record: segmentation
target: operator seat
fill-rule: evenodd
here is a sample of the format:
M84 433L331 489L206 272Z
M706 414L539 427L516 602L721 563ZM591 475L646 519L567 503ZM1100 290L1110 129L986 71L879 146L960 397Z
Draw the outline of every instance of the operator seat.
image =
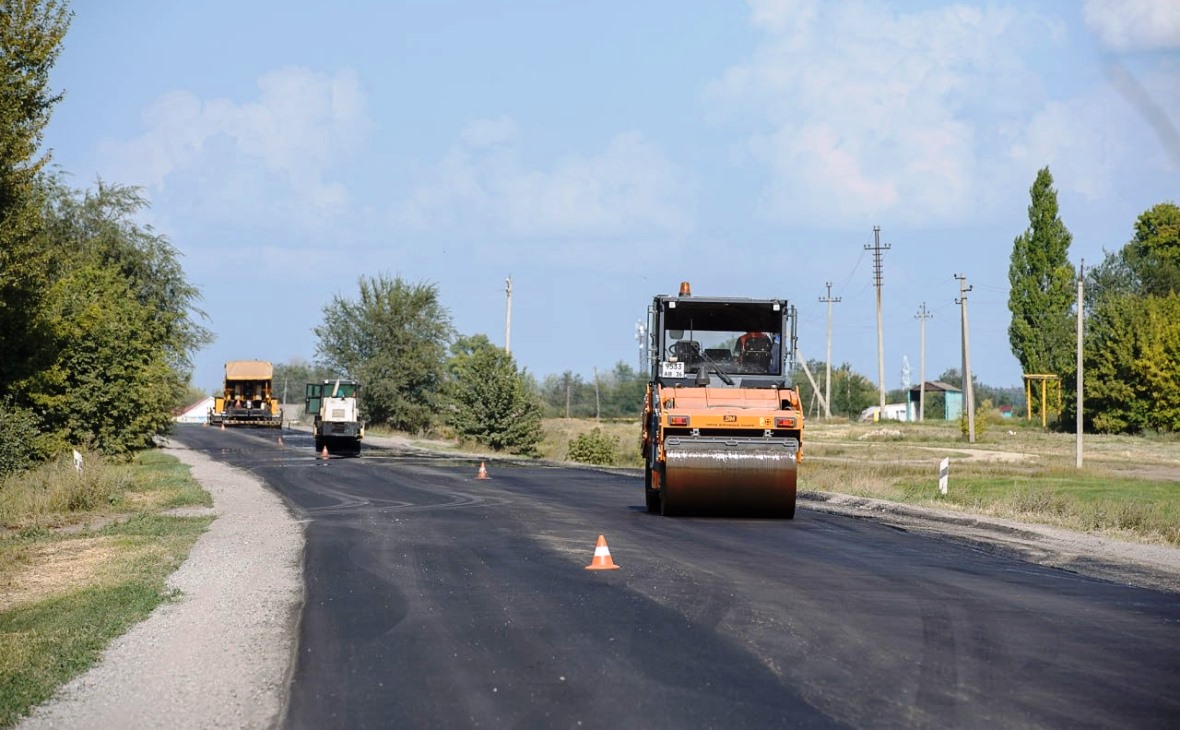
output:
M765 373L769 371L772 341L766 337L752 337L745 341L743 350L741 354L741 360L743 367L747 372L758 373Z
M684 362L686 367L690 367L702 361L701 351L699 342L690 340L686 340L674 343L672 350L673 355L679 362Z

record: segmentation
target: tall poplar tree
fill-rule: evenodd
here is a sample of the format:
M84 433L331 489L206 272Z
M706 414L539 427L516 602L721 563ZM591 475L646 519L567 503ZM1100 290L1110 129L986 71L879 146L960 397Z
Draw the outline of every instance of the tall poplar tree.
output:
M1072 311L1075 300L1075 270L1068 260L1068 252L1072 237L1059 216L1057 198L1051 173L1047 167L1039 170L1030 191L1031 202L1028 208L1029 228L1015 239L1010 260L1009 278L1010 282L1009 308L1013 316L1008 331L1012 350L1025 373L1055 374L1065 381L1075 370L1076 331Z

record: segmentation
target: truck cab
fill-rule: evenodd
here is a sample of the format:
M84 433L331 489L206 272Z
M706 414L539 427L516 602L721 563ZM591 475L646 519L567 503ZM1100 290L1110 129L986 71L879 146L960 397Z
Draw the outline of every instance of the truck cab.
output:
M305 413L313 417L313 431L316 452L320 452L325 449L330 453L349 455L359 455L364 434L364 424L359 412L360 384L352 380L337 379L307 384L305 394Z

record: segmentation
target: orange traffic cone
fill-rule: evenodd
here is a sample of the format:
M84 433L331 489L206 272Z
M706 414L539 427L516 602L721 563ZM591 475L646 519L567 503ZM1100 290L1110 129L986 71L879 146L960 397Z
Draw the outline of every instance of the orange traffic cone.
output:
M320 456L321 459L325 460L329 460L329 454L326 444L322 449Z
M612 559L604 536L601 534L598 538L592 563L584 568L588 570L608 570L619 569L619 566L614 563Z
M225 425L223 420L220 425L220 430L224 431L225 429Z
M278 446L282 447L284 444L283 439L281 433L278 435L277 442Z
M485 464L482 460L477 473L476 479L483 480L490 479Z

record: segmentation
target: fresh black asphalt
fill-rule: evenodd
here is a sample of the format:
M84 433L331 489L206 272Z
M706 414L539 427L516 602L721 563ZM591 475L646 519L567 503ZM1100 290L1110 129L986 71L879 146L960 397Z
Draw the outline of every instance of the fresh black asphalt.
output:
M287 728L470 727L760 728L765 727L1179 727L1180 723L1180 595L1091 579L861 520L800 509L795 520L663 518L644 512L642 480L598 471L488 463L491 480L475 480L478 463L367 448L362 458L317 460L309 436L287 432L281 447L274 432L180 427L175 439L261 477L306 524L305 602L284 723ZM598 535L605 534L617 571L587 571Z

